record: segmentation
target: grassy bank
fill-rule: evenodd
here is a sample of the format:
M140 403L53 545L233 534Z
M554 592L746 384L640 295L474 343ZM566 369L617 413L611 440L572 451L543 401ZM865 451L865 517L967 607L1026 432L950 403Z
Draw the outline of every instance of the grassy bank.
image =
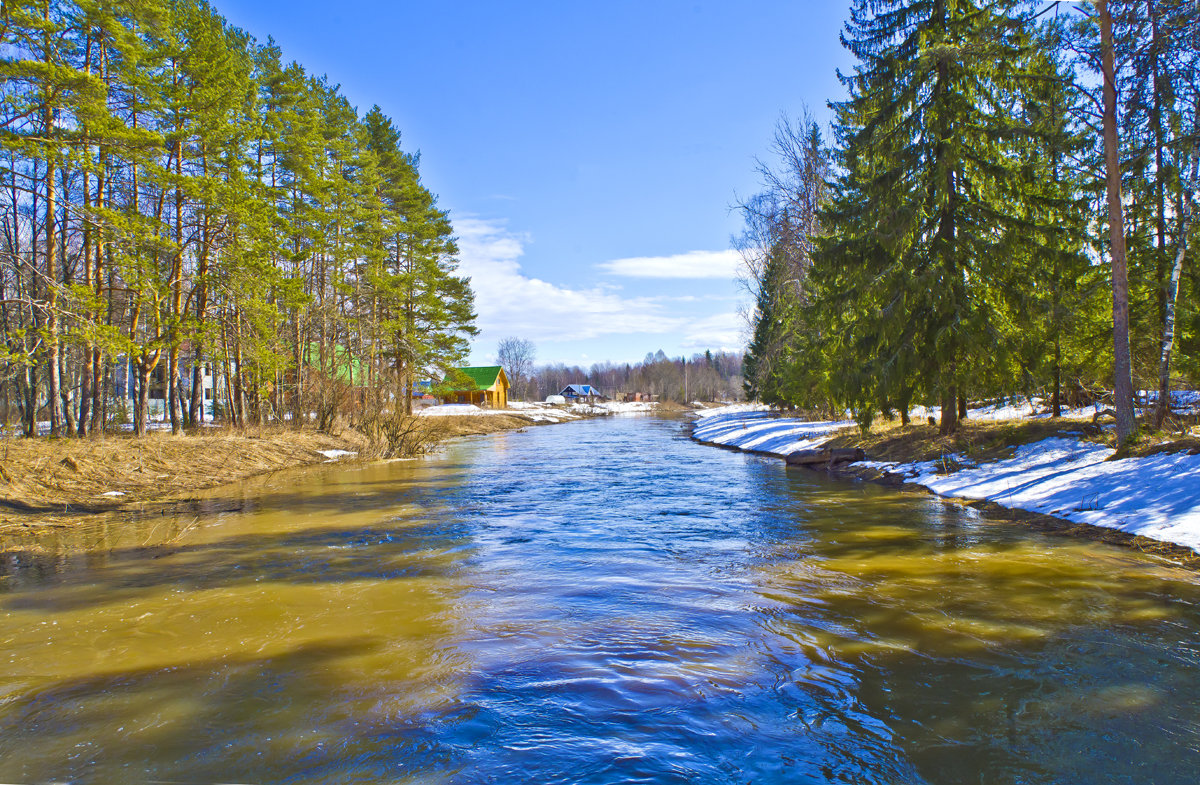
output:
M961 455L978 464L1011 458L1017 447L1053 437L1066 437L1099 443L1116 449L1115 437L1111 428L1105 429L1088 419L985 420L968 418L961 421L958 430L950 435L941 435L937 426L915 421L907 426L901 426L899 420L878 422L867 435L862 434L855 428L838 432L824 444L836 448L862 448L870 460L906 463L940 460L951 454ZM1173 417L1164 429L1154 432L1147 421L1140 422L1141 434L1123 457L1142 457L1163 452L1200 451L1200 439L1191 432L1200 422L1196 416Z
M240 431L210 428L188 437L152 432L141 438L120 434L88 439L0 438L0 528L10 530L69 525L104 514L147 514L179 505L190 494L285 469L336 460L368 460L377 457L379 449L358 431L347 428L335 433L278 426L268 426ZM485 434L531 426L529 419L514 415L496 415L487 417L443 417L424 423L432 443L463 435ZM343 451L354 455L328 456L331 451Z

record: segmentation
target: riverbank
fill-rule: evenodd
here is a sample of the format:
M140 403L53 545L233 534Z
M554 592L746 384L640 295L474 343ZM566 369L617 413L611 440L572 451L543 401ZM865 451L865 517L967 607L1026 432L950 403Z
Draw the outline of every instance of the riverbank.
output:
M954 436L942 437L936 427L916 420L908 427L886 422L864 437L851 421L808 421L742 406L701 412L692 437L707 444L784 458L797 450L855 448L865 451L866 460L839 464L828 469L836 475L926 491L1032 523L1040 528L1115 542L1200 566L1200 443L1182 420L1183 431L1171 438L1145 439L1127 457L1117 458L1109 431L1092 423L1092 410L1069 411L1067 417L1052 419L1025 403L1017 406L993 406L972 411Z
M153 515L186 507L194 494L285 469L330 462L368 461L377 458L374 448L360 432L347 428L334 433L280 426L267 426L240 431L212 428L182 438L157 430L139 438L125 433L89 439L0 438L0 529L30 529L71 525L101 515ZM426 412L430 441L437 443L458 436L482 435L615 413L595 407L556 408L532 406L510 410L455 411L453 407L434 407Z

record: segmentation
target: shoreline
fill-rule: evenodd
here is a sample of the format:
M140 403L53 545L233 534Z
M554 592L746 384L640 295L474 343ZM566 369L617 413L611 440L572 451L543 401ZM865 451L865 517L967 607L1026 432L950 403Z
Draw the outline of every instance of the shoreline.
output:
M363 434L349 428L333 433L275 425L234 431L222 429L180 436L154 431L141 438L119 433L86 439L45 438L5 440L0 448L0 534L20 536L72 527L109 518L138 519L154 516L233 511L239 507L212 508L202 494L287 470L337 463L345 466L391 460L375 455ZM515 410L486 416L459 415L429 418L429 425L436 430L438 443L465 436L486 435L604 415L596 413L580 413L561 418L536 418Z
M913 482L903 473L889 471L872 462L869 451L864 462L848 462L829 465L788 465L787 470L805 471L843 481L868 482L902 491L917 492L934 496L944 503L970 507L987 514L989 518L1019 523L1044 533L1106 543L1152 555L1193 571L1200 571L1200 550L1183 544L1084 521L1080 521L1020 507L1002 505L990 499L945 494L918 482ZM695 434L697 426L705 421L701 418L689 423L689 437L699 444L786 462L788 453L714 441ZM843 424L830 424L839 426L810 433L803 446L808 449L815 448L847 434Z

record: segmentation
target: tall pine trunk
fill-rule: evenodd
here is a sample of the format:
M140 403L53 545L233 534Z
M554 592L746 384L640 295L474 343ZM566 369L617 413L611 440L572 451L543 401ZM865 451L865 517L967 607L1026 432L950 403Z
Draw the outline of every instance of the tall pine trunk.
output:
M141 355L136 365L137 379L134 431L136 436L143 436L147 433L150 384L152 372L156 363L152 363L146 355Z
M179 362L182 340L182 286L184 243L182 222L183 218L182 163L183 144L181 135L176 139L175 164L176 184L174 198L175 216L175 252L172 262L170 285L171 289L170 318L170 334L166 372L166 393L173 435L183 433L183 425L178 381L179 377ZM177 135L181 133L177 126Z
M1129 297L1127 257L1122 200L1117 121L1117 103L1112 22L1107 0L1098 0L1097 9L1100 25L1103 80L1103 138L1112 269L1113 304L1114 378L1114 404L1119 448L1125 448L1136 434L1137 427L1133 405L1132 367L1129 331Z
M63 424L59 403L61 388L59 353L60 349L57 298L58 280L55 212L57 197L55 178L55 152L47 147L45 184L46 190L45 235L46 239L45 258L45 281L47 289L47 306L46 313L48 404L50 419L50 434L56 436L62 433ZM48 109L45 114L47 136L52 134L53 114Z

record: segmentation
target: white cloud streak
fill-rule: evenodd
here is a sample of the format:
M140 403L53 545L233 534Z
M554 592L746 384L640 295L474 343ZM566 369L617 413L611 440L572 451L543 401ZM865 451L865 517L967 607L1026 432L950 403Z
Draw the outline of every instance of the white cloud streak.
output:
M717 349L725 351L742 351L745 347L744 336L747 328L744 317L736 312L727 312L714 315L689 324L685 331L683 346L687 348L708 349Z
M598 267L613 275L636 278L683 279L731 279L735 277L742 260L739 252L730 249L721 251L694 251L668 256L623 258L603 263Z
M502 223L471 218L456 218L455 224L460 252L460 273L470 277L476 297L477 325L484 333L570 340L588 339L608 335L644 333L666 333L686 328L687 320L664 314L662 303L652 298L640 297L627 298L606 288L571 289L523 274L519 260L528 238L509 232Z

